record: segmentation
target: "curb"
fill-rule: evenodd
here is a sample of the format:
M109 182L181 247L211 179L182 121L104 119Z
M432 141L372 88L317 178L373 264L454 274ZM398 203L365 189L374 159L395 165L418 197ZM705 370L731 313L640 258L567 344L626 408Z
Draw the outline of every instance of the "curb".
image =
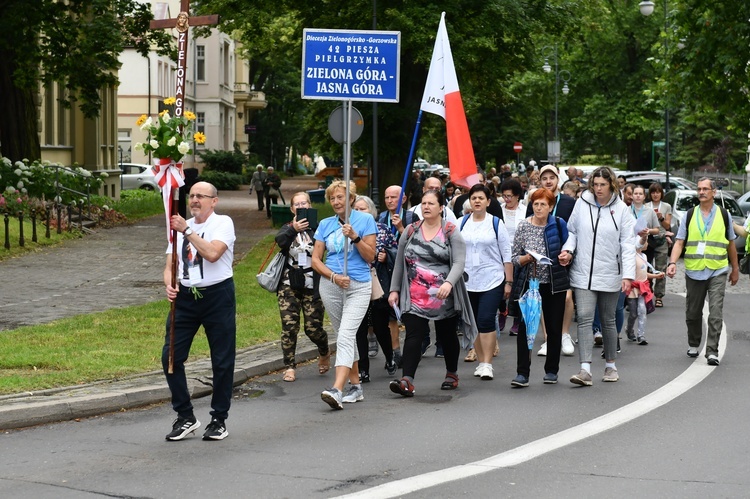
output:
M171 395L161 370L113 381L97 382L92 384L10 395L0 398L0 430L18 429L39 425L80 419L170 401ZM237 352L234 377L234 386L241 385L250 379L277 371L285 366L279 355L279 342L272 342L257 346L250 347ZM188 372L188 388L193 399L212 394L210 359L202 359L185 365ZM298 364L318 358L317 348L305 337L303 345L298 345L296 360ZM335 339L329 332L329 348L333 354L336 350Z

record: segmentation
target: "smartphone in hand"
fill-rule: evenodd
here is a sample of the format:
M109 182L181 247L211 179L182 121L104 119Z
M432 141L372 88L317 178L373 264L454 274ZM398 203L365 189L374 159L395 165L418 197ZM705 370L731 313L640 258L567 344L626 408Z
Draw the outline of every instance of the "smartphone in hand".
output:
M318 224L317 213L317 209L313 208L298 208L296 211L296 218L299 222L304 219L307 219L309 226L312 230L316 229Z

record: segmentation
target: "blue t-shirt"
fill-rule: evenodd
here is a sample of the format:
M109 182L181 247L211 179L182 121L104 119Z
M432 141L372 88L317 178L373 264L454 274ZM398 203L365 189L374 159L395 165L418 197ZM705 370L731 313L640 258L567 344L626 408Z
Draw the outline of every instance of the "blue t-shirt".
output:
M332 271L338 274L343 274L344 248L345 237L342 232L342 228L337 215L321 220L314 235L314 240L325 242L327 251L326 264ZM369 282L371 278L368 264L363 259L357 249L357 245L350 242L347 269L347 274L353 280L361 282ZM363 238L368 235L377 234L378 230L375 220L370 214L357 211L352 211L349 218L349 222L357 234Z

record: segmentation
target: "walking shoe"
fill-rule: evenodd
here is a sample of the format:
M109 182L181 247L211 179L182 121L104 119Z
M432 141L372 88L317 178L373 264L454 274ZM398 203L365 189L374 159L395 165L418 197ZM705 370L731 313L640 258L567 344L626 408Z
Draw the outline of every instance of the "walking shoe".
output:
M699 351L697 347L689 347L689 348L687 351L687 356L693 358L694 358L698 357L699 353Z
M435 355L436 358L444 358L444 355L442 345L438 344L436 344L436 348Z
M604 375L602 379L603 382L617 382L619 378L619 376L618 372L616 368L608 367L606 367L605 370Z
M597 330L594 330L594 342L595 346L602 346L603 344L603 337L601 331Z
M546 384L556 384L558 381L558 375L554 373L546 373L543 379L543 383Z
M707 364L711 366L719 366L720 362L718 357L712 354L708 356L707 360Z
M211 422L207 426L203 436L203 440L222 440L228 436L228 432L226 428L224 420L213 418Z
M394 393L402 395L404 397L414 397L415 388L409 380L405 378L401 378L400 380L392 380L389 385L390 390Z
M473 362L477 361L477 357L476 352L474 348L471 348L468 353L464 359L465 362Z
M350 385L346 390L346 394L342 398L342 403L353 403L364 400L363 391L361 385Z
M364 371L359 371L359 376L360 384L363 383L369 383L370 381L370 377L368 372Z
M640 336L642 337L638 337L637 342L640 345L648 345L648 343L644 336Z
M562 354L566 356L572 356L574 353L574 345L572 341L571 337L569 333L564 333L562 336Z
M389 376L394 376L398 369L398 366L394 359L390 362L386 362L385 367L386 370Z
M521 374L519 374L511 381L511 385L514 387L528 387L529 385L529 379L528 377Z
M494 372L493 368L491 364L485 364L484 369L480 375L481 379L484 380L492 380L494 377Z
M571 383L583 386L593 386L592 378L591 374L587 371L585 369L581 369L579 373L571 377L570 380Z
M505 328L507 319L507 315L504 314L499 312L497 315L497 328L498 332L502 332Z
M539 356L546 356L547 354L547 342L544 342L541 346L537 354Z
M166 435L166 440L171 441L177 441L181 440L191 433L192 433L202 425L195 417L187 418L179 417L173 422L172 431Z
M482 363L480 363L475 370L473 374L475 378L476 377L481 377L482 374L484 370L484 364Z
M429 335L426 335L422 342L421 349L421 355L424 356L426 352L430 345Z
M376 357L379 351L377 340L375 335L369 332L368 337L368 358L372 358Z
M514 322L510 329L509 334L509 336L517 336L520 321L518 319L514 319Z
M400 350L394 350L393 355L393 360L399 369L402 367L402 356Z
M441 390L453 390L458 388L459 380L458 375L453 373L447 372L445 378L441 385Z
M332 389L324 390L321 394L321 399L329 405L333 409L339 410L343 409L342 399L343 397L342 392L335 388L330 388Z
M627 331L626 333L629 341L636 342L637 340L637 339L633 331Z

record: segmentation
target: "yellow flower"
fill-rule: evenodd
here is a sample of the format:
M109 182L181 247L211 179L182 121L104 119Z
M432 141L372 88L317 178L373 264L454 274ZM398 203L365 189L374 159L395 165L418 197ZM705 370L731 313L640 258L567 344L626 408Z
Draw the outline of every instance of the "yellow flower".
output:
M164 102L165 105L170 105L175 104L176 100L174 97L167 97L169 98L165 98L163 102Z
M204 144L206 140L206 135L201 132L196 132L194 135L194 140L199 144Z
M166 110L161 111L158 115L163 117L166 113L167 115L169 111L165 109Z
M194 120L196 119L196 115L190 111L185 111L184 113L184 117L188 120Z
M140 127L142 125L146 122L147 118L148 117L144 114L140 116L136 122L136 125Z

